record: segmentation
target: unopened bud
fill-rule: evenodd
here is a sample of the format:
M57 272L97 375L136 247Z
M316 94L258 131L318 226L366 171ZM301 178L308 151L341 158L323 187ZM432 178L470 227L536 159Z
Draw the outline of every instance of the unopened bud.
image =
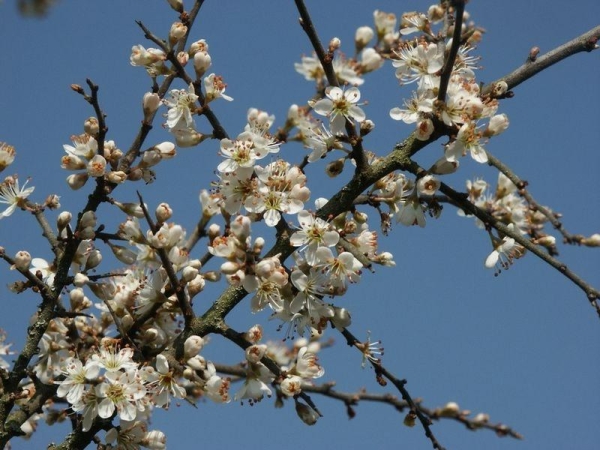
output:
M58 195L54 194L49 194L44 203L46 207L52 210L60 208L60 201L59 203L60 198Z
M256 343L260 341L262 339L263 335L263 329L261 325L257 324L249 328L248 332L245 333L245 337L248 341L252 343Z
M187 283L187 289L191 299L196 295L204 290L205 286L205 280L203 276L198 273L191 281Z
M170 206L166 203L162 203L157 206L155 213L155 216L158 221L158 222L163 223L170 219L172 216L173 212Z
M295 407L298 417L306 424L311 426L315 424L319 417L318 413L311 408L307 405L299 401L296 401Z
M183 1L181 0L167 0L172 9L179 13L182 13L184 10Z
M93 249L89 254L86 260L85 269L85 271L88 271L96 267L100 264L102 260L102 256L100 251L96 249Z
M86 173L79 173L77 174L73 174L68 176L67 179L67 183L72 190L77 190L84 186L90 176Z
M97 222L97 219L95 214L94 211L86 211L82 216L80 221L79 224L79 228L91 227L95 227Z
M540 52L540 48L536 46L534 47L532 47L530 51L528 56L528 60L529 62L533 62L536 61L537 57L538 56Z
M116 184L120 184L124 182L128 179L128 175L125 172L121 171L111 171L113 172L109 172L106 176L106 179L110 182Z
M180 22L176 22L172 24L169 34L169 40L172 46L173 45L183 38L186 34L188 30L187 26Z
M98 121L96 117L91 117L87 119L86 119L84 123L84 129L85 133L91 136L95 136L98 134L99 130L99 125Z
M194 267L192 267L188 265L182 270L182 280L187 283L188 282L192 281L198 274L198 269Z
M458 404L454 402L448 402L439 412L440 416L445 417L453 417L457 416L460 412L460 409Z
M410 411L405 417L403 421L404 425L408 427L414 427L416 423L417 415L414 411Z
M109 243L110 248L117 259L121 262L127 265L130 265L136 262L137 258L137 254L131 250L123 246L115 245Z
M339 49L341 45L341 41L339 38L335 37L331 39L329 45L329 51L332 52L333 52Z
M343 172L345 160L344 158L340 158L329 163L326 167L326 173L329 177L333 178L339 175Z
M74 277L73 284L77 287L82 287L86 285L89 281L89 280L88 276L82 273L77 273Z
M64 211L59 214L59 215L57 219L57 229L59 234L65 229L70 222L72 218L72 214L68 211Z
M205 343L202 337L195 335L191 335L193 336L188 337L184 343L184 357L186 360L198 355Z
M15 268L21 271L25 271L28 269L32 259L30 253L26 251L18 251L14 258L14 265L10 268Z
M373 29L367 26L362 26L357 29L355 35L355 43L356 53L360 52L363 48L367 46L369 42L373 39L375 33Z
M147 122L158 109L161 103L161 100L158 94L150 92L147 92L143 98L143 106L144 118Z
M122 203L115 201L112 203L121 210L128 215L133 216L139 218L144 218L144 211L139 203Z
M195 71L198 78L202 77L206 72L212 63L211 57L207 51L199 51L194 54L194 60L193 62Z
M360 134L361 136L365 136L371 132L375 127L374 121L367 119L360 123Z
M590 247L600 247L600 234L597 233L590 236L591 237L584 238L581 240L581 244Z
M508 89L508 84L504 81L500 81L496 83L495 83L492 89L492 96L495 98L500 97L506 93Z
M175 156L176 154L175 146L173 143L166 141L154 146L154 149L159 150L160 154L163 159L169 159Z

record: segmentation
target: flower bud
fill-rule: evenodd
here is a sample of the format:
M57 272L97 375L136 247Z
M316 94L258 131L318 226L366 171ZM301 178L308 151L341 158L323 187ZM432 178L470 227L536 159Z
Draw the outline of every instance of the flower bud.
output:
M443 175L452 173L456 172L459 166L458 160L454 161L448 161L445 157L441 157L429 170L429 172L439 175Z
M295 407L296 411L299 418L306 424L310 426L315 424L319 417L318 413L311 408L307 405L296 400Z
M101 252L97 249L93 249L89 254L86 260L85 269L85 271L88 271L96 267L100 264L102 260L102 257Z
M202 292L205 286L205 280L203 276L199 274L197 274L194 278L194 279L187 283L188 294L190 295L190 298L192 298L199 293Z
M198 355L205 343L202 337L195 335L191 335L193 336L188 337L184 343L184 357L186 360Z
M331 39L329 45L329 51L332 52L336 51L337 50L341 47L341 41L339 38L335 37Z
M343 172L345 160L344 158L341 158L336 160L329 163L326 167L326 173L329 177L333 178L339 175Z
M159 430L151 430L145 434L143 438L140 442L142 446L151 450L162 450L166 449L166 434Z
M167 141L159 144L153 147L154 149L159 151L160 154L163 159L169 159L175 156L176 154L175 145L172 143Z
M492 89L492 94L493 98L500 97L506 93L508 89L508 84L504 81L500 81L496 83L495 83Z
M403 421L404 425L408 427L414 427L416 423L417 416L415 412L414 411L410 411L405 417Z
M86 119L84 123L84 129L85 133L91 136L95 136L98 134L99 130L99 125L98 121L96 117L91 117L87 119Z
M600 247L600 234L597 233L590 236L591 237L584 238L581 240L581 244L590 247Z
M172 216L173 212L170 206L166 203L162 203L157 206L155 213L155 216L158 221L158 222L163 223L170 219Z
M109 243L110 248L117 259L121 262L127 265L130 265L135 263L137 259L137 254L131 250L123 246L115 245Z
M25 251L18 251L14 258L14 264L11 269L15 268L21 271L27 271L31 262L31 256L29 252Z
M14 160L16 153L14 147L4 142L0 142L0 172L7 168Z
M106 175L106 179L110 182L116 184L120 184L124 182L128 179L128 177L126 173L122 171L111 171Z
M538 56L540 52L540 48L536 46L535 46L531 48L531 49L528 56L528 60L529 62L533 62L536 61L537 57Z
M61 197L55 194L49 194L44 203L46 207L52 210L60 208L60 203L59 201Z
M80 311L84 302L85 296L83 289L79 288L75 288L70 291L69 294L70 303L72 310L76 311Z
M369 42L373 39L374 35L374 30L367 26L362 26L357 29L355 35L355 43L356 53L360 52L363 48L367 46Z
M505 131L509 127L509 122L508 118L506 114L495 115L490 118L488 126L483 135L486 137L489 137L498 135Z
M185 36L188 30L187 26L180 22L176 22L172 24L169 34L169 40L171 45L175 44Z
M334 315L331 319L331 321L335 327L339 330L346 328L351 325L351 317L348 310L342 308L334 307Z
M182 0L167 0L172 9L179 13L183 13L184 9L183 2Z
M364 137L365 136L371 132L375 127L375 125L373 121L369 119L367 119L360 123L360 135Z
M95 227L97 222L97 219L95 214L94 211L86 211L82 216L80 221L79 224L79 228L91 227Z
M445 417L453 417L457 416L460 412L460 409L458 404L454 402L448 402L440 411L440 416Z
M144 213L142 208L139 203L122 203L115 201L112 203L125 213L132 216L139 218L145 218Z
M253 326L245 333L245 337L248 341L252 343L256 343L260 341L262 339L263 335L263 330L261 325L258 324Z
M158 94L150 92L146 92L143 97L143 104L144 120L147 122L158 109L161 103L161 100Z
M209 136L204 135L194 130L184 129L179 130L174 130L173 133L175 134L176 142L177 146L184 148L192 147L197 145L203 141Z
M189 266L184 267L182 271L182 280L187 283L187 282L191 282L198 274L199 272L197 268L193 267Z
M212 61L210 56L208 52L204 51L200 51L194 54L194 60L193 62L196 75L199 78L203 76L211 65Z
M59 234L65 229L70 222L72 218L72 214L68 211L64 211L59 214L59 215L57 219L57 229Z
M82 287L86 285L89 281L89 280L88 276L82 273L77 273L74 278L73 283L76 287Z

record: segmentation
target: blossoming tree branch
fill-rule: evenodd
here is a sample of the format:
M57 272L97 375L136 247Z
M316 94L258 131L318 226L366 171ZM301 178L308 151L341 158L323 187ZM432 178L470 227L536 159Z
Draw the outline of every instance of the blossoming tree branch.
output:
M533 47L524 66L485 86L477 80L478 59L473 47L482 37L482 29L466 20L465 1L444 1L423 11L399 15L375 10L372 25L356 29L352 58L341 52L341 40L334 38L324 45L302 0L295 0L301 25L313 50L296 64L295 70L315 87L314 96L301 105L291 105L284 120L250 106L244 130L226 130L211 107L214 102L234 102L226 91L226 77L212 72L209 44L192 30L204 1L167 0L176 19L167 32L149 29L141 20L138 25L148 43L132 47L130 61L153 88L142 97L141 128L126 151L111 139L99 89L91 79L71 87L92 108L80 134L74 134L60 161L71 190L87 194L87 204L78 212L62 210L56 194L39 203L33 186L11 174L0 185L1 225L25 219L24 210L37 221L54 259L36 258L37 249L24 248L10 254L0 246L0 256L15 274L12 293L34 292L41 301L31 318L24 347L14 352L5 333L0 335L0 448L35 431L35 422L71 421L73 431L52 449L84 448L92 443L101 448L166 448L167 435L149 425L154 411L176 402L256 403L269 396L294 405L298 418L310 426L320 420L319 398L328 397L344 402L351 416L358 401L373 401L395 405L407 427L419 425L433 448L443 449L443 438L434 433L435 421L455 420L471 430L483 429L520 439L520 433L482 413L472 417L453 402L433 408L409 391L409 381L396 374L402 370L384 365L381 342L358 338L365 330L353 330L351 314L340 301L357 283L372 282L376 265L395 271L394 256L380 247L379 234L388 235L392 223L422 227L430 220L443 220L442 205L472 219L490 239L490 252L482 256L483 266L497 275L522 257L539 258L582 291L582 297L600 317L600 292L558 259L556 234L567 244L600 247L600 233L587 236L567 232L556 213L536 201L521 177L485 148L487 142L510 128L501 104L512 97L512 89L546 68L576 53L597 50L600 26L544 55ZM176 157L179 148L218 146L221 159L213 180L201 180L201 215L192 231L173 221L173 211L167 202L149 206L144 200L144 183L161 183L160 162ZM408 136L391 150L366 151L369 135L391 125L373 123L364 100L371 71L386 71L397 80L407 99L389 111L390 119L414 127ZM332 335L344 339L373 370L375 382L396 395L337 391L331 383L319 381L327 371L316 357ZM497 181L468 180L464 189L443 182L467 158L498 169ZM259 320L274 319L281 323L279 340L265 341L260 323L241 331L228 325L228 314L239 307ZM230 366L201 356L209 338L230 340L239 350L240 365ZM312 166L324 167L330 178L352 171L348 183L327 199L310 183ZM438 160L428 168L419 164L419 152L438 140L444 145ZM18 152L7 142L0 143L0 171L10 166ZM154 145L147 144L157 124L170 131L173 140ZM118 200L121 184L139 184L136 199ZM224 286L220 296L199 302L208 283ZM103 203L121 214L118 225L97 211ZM307 154L298 162L286 148L302 144Z

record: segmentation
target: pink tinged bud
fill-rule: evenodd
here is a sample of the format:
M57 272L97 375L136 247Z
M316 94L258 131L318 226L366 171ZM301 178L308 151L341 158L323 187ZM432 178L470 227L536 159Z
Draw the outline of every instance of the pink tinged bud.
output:
M31 255L26 251L18 251L14 258L14 265L10 268L15 268L21 271L27 271L31 262Z
M318 413L311 408L307 405L298 401L296 401L295 407L298 417L306 424L310 426L314 425L317 421L319 417Z
M258 363L263 358L266 353L267 349L267 345L259 345L255 344L248 347L245 351L245 356L247 361L254 364Z
M92 211L86 211L82 216L78 226L80 228L91 227L95 227L97 222L96 214Z
M195 71L198 78L202 77L210 67L212 63L211 57L207 51L200 51L194 54L194 60L193 62Z
M153 114L157 111L161 103L161 100L158 94L149 92L144 94L143 101L143 109L145 121L151 118Z
M99 130L99 124L97 118L93 117L89 117L84 123L84 129L85 133L91 136L94 136L98 134Z
M105 175L106 165L106 160L103 156L99 155L95 155L87 164L87 171L90 176L95 177L99 177Z
M183 1L181 0L167 0L167 1L173 10L174 9L176 12L181 13L184 11Z
M427 118L418 122L415 132L416 133L415 137L419 140L424 141L429 139L434 130L434 126L432 120Z
M187 64L189 60L189 54L186 52L182 51L177 54L177 59L179 63L183 66L187 65Z
M488 128L484 131L484 136L489 137L501 134L503 132L508 128L509 124L508 117L504 114L500 114L492 117L489 121Z
M191 335L193 336L188 337L184 343L184 357L186 360L196 356L200 352L203 347L205 343L202 337L195 335Z
M73 284L77 287L82 287L86 285L89 281L89 280L88 276L82 273L77 273L74 278Z
M156 219L161 223L163 223L170 219L173 213L172 209L170 207L167 203L160 203L156 209L155 214Z

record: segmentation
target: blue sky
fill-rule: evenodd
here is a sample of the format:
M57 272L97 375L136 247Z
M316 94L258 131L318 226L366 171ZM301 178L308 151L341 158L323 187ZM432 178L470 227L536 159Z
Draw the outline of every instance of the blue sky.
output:
M529 254L497 278L482 265L491 249L487 235L447 205L439 221L429 220L425 229L395 225L388 238L380 238L380 248L393 253L398 266L369 273L338 303L352 311L354 335L384 340L384 366L408 382L409 391L432 408L453 400L466 410L489 413L493 422L504 422L525 436L524 442L495 436L489 431L469 432L456 422L444 421L432 426L437 439L449 449L595 449L600 437L595 421L600 405L599 323L582 292L553 269ZM141 119L141 97L151 86L144 70L129 65L130 48L137 43L151 48L134 21L139 19L157 35L165 36L176 16L165 2L59 2L45 19L20 18L11 2L0 3L0 49L4 63L0 75L0 139L15 146L18 158L9 170L37 187L32 199L42 201L50 192L60 195L63 208L75 212L85 204L88 190L69 191L59 162L70 136L81 132L83 121L93 110L68 87L91 78L98 86L109 129L108 137L125 150L134 138ZM563 223L570 232L587 235L600 232L600 188L598 180L600 130L597 121L599 54L578 54L515 88L515 97L499 105L512 121L507 132L491 141L487 148L528 182L535 199L563 215ZM282 126L290 103L304 104L314 93L314 87L294 71L293 63L312 51L292 2L265 0L258 2L205 2L191 38L208 40L214 71L224 77L234 102L214 102L214 110L232 137L242 131L248 108L256 107L276 115L276 126ZM186 404L155 413L153 426L167 432L169 448L219 447L279 448L284 445L320 448L432 448L419 425L411 429L402 426L402 416L386 405L360 403L355 419L348 420L343 404L314 396L324 416L315 427L306 427L296 418L292 403L277 411L268 399L254 406L200 404L197 410ZM532 45L545 52L598 25L600 6L597 1L531 2L469 2L471 18L488 31L475 52L483 57L477 79L487 83L523 64ZM134 189L140 189L151 206L166 200L175 210L174 220L191 230L199 214L198 193L215 179L219 144L214 140L194 149L181 149L177 158L159 165L155 184L116 190L115 199L135 202ZM397 13L428 9L428 1L347 1L307 2L323 42L338 36L346 53L352 53L354 31L361 25L373 26L373 9ZM377 126L365 141L366 148L384 156L413 129L389 118L388 111L410 95L411 87L399 87L390 64L368 78L360 91L369 104L363 108ZM338 390L397 393L377 386L371 369L360 369L361 355L344 345L342 337L329 332L338 345L319 354L326 371L323 381L336 381ZM6 330L15 350L22 346L28 318L39 301L31 295L12 296L4 286L15 279L15 272L0 271L0 327ZM33 219L21 211L0 222L0 243L10 255L23 248L40 257L51 256ZM596 249L559 246L560 258L586 280L599 286L600 255ZM265 312L252 316L245 301L228 320L241 331L260 321L271 339L282 338ZM465 180L482 176L495 185L496 176L491 169L465 158L460 171L443 181L463 190ZM347 177L331 181L323 176L324 163L308 167L307 174L313 198L330 195ZM67 428L41 426L31 442L14 441L13 448L40 448L63 439ZM234 364L244 357L233 345L215 338L203 353L209 359ZM306 152L300 146L288 145L279 154L290 162L299 162ZM438 142L416 156L424 166L441 155ZM149 146L171 138L156 124ZM210 296L196 300L197 313L211 302ZM199 131L210 131L206 123L197 119Z

